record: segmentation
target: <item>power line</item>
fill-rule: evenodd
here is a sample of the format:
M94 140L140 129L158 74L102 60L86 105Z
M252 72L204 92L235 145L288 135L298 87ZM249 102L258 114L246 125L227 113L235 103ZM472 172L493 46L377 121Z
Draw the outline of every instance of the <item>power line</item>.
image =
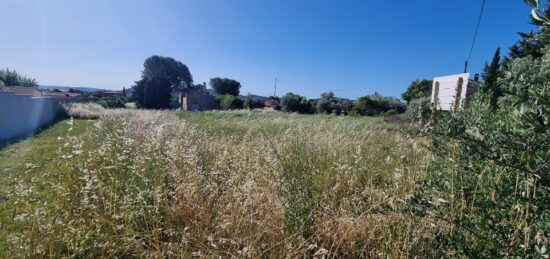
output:
M484 8L486 1L487 0L482 0L482 3L480 13L478 19L474 36L469 53L465 63L465 73L467 70L468 63L471 57L476 41L479 30L482 17L483 16Z

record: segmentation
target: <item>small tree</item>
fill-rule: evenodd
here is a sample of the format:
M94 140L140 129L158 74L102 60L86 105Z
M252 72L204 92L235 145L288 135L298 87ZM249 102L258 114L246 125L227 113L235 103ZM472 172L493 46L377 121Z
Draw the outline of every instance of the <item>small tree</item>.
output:
M407 89L402 95L402 99L406 101L407 105L411 100L418 98L426 97L430 96L433 82L432 80L428 80L425 79L421 80L416 80L411 83Z
M321 94L321 98L317 100L316 105L316 109L317 113L326 114L337 112L337 100L333 92L325 92Z
M240 82L237 81L232 79L215 77L217 78L212 78L209 83L212 88L219 94L221 95L230 94L228 95L238 96L240 91L241 86Z

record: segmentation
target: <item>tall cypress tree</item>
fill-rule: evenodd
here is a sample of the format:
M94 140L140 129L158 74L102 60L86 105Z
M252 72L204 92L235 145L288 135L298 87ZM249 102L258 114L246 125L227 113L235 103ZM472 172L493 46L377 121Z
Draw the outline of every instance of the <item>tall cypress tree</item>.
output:
M500 48L497 48L495 52L494 56L490 65L486 64L485 65L482 76L484 81L483 85L481 88L482 92L487 93L490 97L491 106L495 109L497 108L497 104L498 98L502 96L502 90L501 90L498 82L498 78L502 76L503 72L502 73L501 67Z

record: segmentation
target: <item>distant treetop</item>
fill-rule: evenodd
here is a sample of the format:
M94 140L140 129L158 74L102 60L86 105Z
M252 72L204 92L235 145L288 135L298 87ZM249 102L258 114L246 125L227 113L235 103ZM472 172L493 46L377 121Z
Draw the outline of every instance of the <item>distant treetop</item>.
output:
M223 95L227 94L235 96L238 96L240 91L241 86L240 82L237 81L232 79L226 78L215 77L215 78L210 79L210 85L218 94Z

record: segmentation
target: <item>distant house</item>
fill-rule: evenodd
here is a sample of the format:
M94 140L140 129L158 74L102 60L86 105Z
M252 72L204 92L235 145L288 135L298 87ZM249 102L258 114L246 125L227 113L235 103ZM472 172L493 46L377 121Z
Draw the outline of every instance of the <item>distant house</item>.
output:
M13 86L8 86L10 87L6 87L6 91L9 92L13 92L17 95L27 95L33 97L41 97L43 93L36 88L34 87Z
M202 111L207 110L218 109L219 105L215 98L215 96L210 93L209 89L206 88L206 83L195 85L192 89L185 92L184 93L180 100L181 104L181 109L185 111Z

